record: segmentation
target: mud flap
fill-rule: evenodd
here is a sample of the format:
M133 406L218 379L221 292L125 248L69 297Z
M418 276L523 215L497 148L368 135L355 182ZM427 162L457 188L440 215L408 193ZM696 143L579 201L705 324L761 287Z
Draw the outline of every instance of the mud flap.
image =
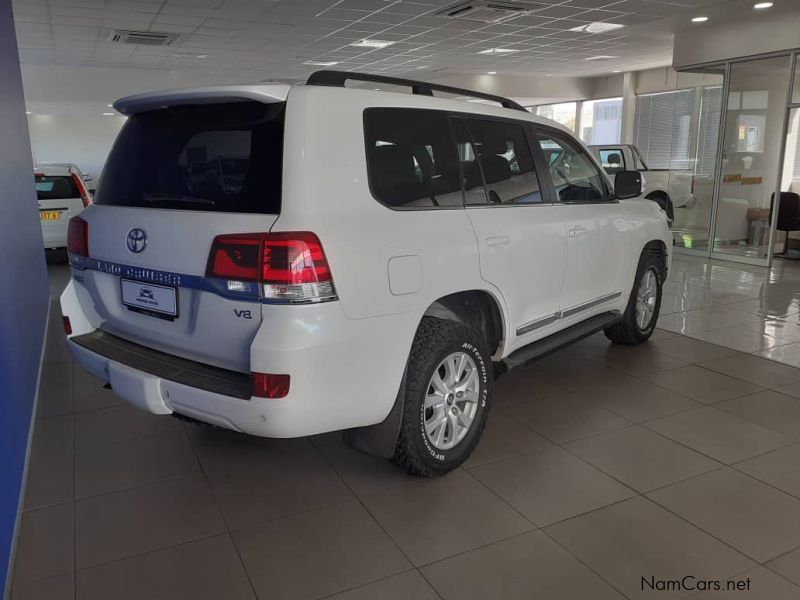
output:
M394 404L389 414L383 422L374 425L350 429L344 432L344 441L352 447L366 453L386 459L392 458L397 446L402 419L405 391L406 371L404 372L401 385Z

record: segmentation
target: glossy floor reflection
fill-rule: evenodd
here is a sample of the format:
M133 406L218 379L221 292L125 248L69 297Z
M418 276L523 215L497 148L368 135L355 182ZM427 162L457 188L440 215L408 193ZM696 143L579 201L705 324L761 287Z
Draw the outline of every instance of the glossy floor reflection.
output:
M57 304L53 305L12 597L16 600L343 599L599 599L695 597L687 593L642 590L642 578L751 579L750 592L697 593L702 598L800 599L800 325L800 264L780 264L771 270L677 258L666 291L661 328L647 345L637 348L613 346L600 334L500 379L484 438L465 466L441 480L416 480L387 463L348 448L337 433L296 440L263 440L150 415L129 407L74 365L64 349ZM67 277L66 267L50 267L54 299Z

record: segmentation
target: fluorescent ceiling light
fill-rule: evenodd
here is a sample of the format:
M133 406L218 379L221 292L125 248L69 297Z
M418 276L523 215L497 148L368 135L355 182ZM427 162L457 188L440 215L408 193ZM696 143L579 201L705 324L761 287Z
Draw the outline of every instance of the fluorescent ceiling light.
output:
M620 70L616 69L618 70L613 70L612 73L619 73L622 71Z
M622 28L625 26L622 24L606 22L593 22L568 29L570 31L577 32L598 33L602 33L611 31Z
M486 73L489 75L494 75L498 72L494 71L490 71Z
M772 2L760 2L755 4L753 8L758 9L766 9L771 7L775 4Z
M115 114L116 113L108 112L103 112L102 115L105 116L114 116Z
M334 66L340 63L337 61L327 61L329 62L321 61L316 61L310 60L303 63L304 65L317 66L321 66L325 67Z
M704 16L698 16L700 17L695 17L691 19L692 22L697 23L702 23L708 21L708 17Z
M588 61L599 60L601 60L619 58L618 56L608 55L596 55L598 56L588 57L584 59Z
M519 52L519 49L501 48L489 48L478 52L478 54L507 54Z
M26 111L27 116L28 115L30 115L33 113L30 111Z
M199 59L203 59L207 58L208 54L202 54L198 55L185 53L174 53L170 55L173 58Z
M376 48L378 49L387 47L395 43L394 41L390 41L373 39L364 39L349 45L357 47Z

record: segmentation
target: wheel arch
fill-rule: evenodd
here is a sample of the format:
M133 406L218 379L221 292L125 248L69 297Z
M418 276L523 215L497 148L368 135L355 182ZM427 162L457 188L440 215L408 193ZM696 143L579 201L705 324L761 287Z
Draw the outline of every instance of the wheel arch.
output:
M465 324L486 333L486 341L493 358L502 352L503 343L506 338L506 327L507 323L501 300L492 292L482 289L474 289L451 293L434 300L419 318L418 328L424 317L433 317ZM375 425L347 430L344 437L348 444L367 453L389 459L393 455L399 435L403 411L405 385L407 368L404 367L403 375L396 399L389 414L384 421Z

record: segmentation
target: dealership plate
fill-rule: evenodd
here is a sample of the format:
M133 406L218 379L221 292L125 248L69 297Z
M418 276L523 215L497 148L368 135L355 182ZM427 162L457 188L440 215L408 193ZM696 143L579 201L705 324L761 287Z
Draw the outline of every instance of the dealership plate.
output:
M60 220L61 216L61 211L40 211L40 221L51 221Z
M120 279L122 303L128 307L142 311L152 312L173 317L177 316L177 293L174 287L163 286L125 279Z

